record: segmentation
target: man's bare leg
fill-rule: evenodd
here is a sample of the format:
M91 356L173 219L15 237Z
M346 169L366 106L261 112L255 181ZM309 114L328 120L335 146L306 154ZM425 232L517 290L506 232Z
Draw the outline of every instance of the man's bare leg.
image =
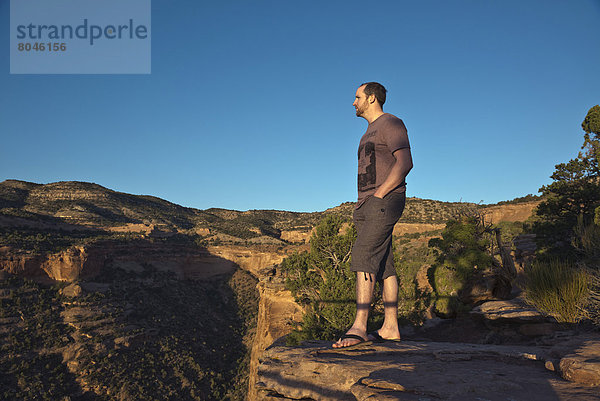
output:
M357 300L357 308L355 320L352 326L347 332L346 334L352 334L357 335L366 340L368 339L367 332L367 324L371 302L372 302L374 286L375 275L373 274L362 272L357 272L356 292ZM337 342L333 344L333 348L341 348L354 345L360 342L358 339L348 338L346 339L339 339Z
M383 280L383 291L384 313L384 322L382 326L378 331L378 334L385 339L400 339L397 316L398 306L398 284L397 277L394 275Z

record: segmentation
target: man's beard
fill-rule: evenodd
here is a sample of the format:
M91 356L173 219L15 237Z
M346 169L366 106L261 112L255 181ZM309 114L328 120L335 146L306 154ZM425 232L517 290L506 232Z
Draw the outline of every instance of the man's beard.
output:
M359 104L356 108L356 115L357 117L361 117L363 115L367 108L367 104L366 103L361 107Z

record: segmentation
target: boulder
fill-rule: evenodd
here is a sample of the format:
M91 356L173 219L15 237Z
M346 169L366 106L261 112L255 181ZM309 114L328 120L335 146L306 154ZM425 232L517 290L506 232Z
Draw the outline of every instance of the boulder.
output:
M472 309L471 316L479 316L488 320L508 322L518 323L547 322L554 320L549 318L534 308L528 305L522 297L518 297L511 300L492 301L486 302Z
M598 349L591 355L570 355L561 359L559 366L561 374L566 380L573 381L588 386L600 386L600 352L597 351L600 349L600 344L597 344Z
M60 292L63 296L70 297L79 297L82 293L82 289L80 285L75 283L73 283L63 288Z
M459 298L464 304L468 304L475 305L485 301L498 300L508 298L512 287L509 281L501 275L488 270L476 270L469 280L468 280L463 289L458 292Z
M565 330L567 327L562 326L553 318L545 315L527 304L522 296L510 300L486 302L476 307L470 312L470 316L483 322L488 328L502 336L504 339L510 338L514 341L521 339L535 337L551 336L558 331Z
M559 360L558 366L558 370L563 378L588 386L600 386L600 336L596 335L588 335L586 336L573 336L568 341L560 343L552 347L550 351L550 355Z

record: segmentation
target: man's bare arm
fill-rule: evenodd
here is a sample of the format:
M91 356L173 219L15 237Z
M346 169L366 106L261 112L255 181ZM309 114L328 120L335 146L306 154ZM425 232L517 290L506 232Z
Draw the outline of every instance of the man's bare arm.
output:
M413 166L412 158L410 148L405 148L394 151L393 155L396 160L384 182L381 185L373 195L379 198L382 198L403 182L405 178L412 168Z

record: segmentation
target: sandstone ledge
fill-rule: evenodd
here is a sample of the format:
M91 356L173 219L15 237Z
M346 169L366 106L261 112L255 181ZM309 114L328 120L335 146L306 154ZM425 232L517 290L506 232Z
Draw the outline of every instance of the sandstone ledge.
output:
M350 349L335 350L331 348L331 342L309 342L297 347L286 347L277 342L263 354L258 370L257 400L283 400L288 399L327 400L466 400L493 401L524 400L531 401L574 400L583 401L600 399L600 388L568 381L549 368L557 365L554 358L576 353L581 357L578 362L586 359L592 363L600 357L600 341L587 341L584 348L580 342L560 350L560 355L556 354L556 348L547 347L404 341L400 343L391 342L379 344L366 343ZM593 371L588 369L586 375Z

